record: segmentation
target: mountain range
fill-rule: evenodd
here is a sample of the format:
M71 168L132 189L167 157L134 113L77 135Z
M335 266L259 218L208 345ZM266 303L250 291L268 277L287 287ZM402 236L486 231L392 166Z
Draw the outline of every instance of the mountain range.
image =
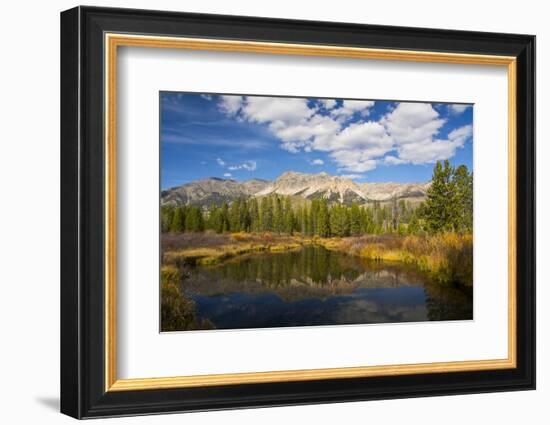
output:
M253 179L242 182L214 177L199 180L161 191L161 204L208 206L213 203L219 205L224 202L230 202L239 198L261 197L274 194L298 197L309 200L326 198L330 203L350 204L354 202L362 204L374 201L386 202L395 199L404 199L412 201L422 201L425 197L431 182L421 183L395 183L391 182L375 183L358 183L348 178L341 176L333 176L323 172L315 174L309 174L289 171L284 173L274 180Z

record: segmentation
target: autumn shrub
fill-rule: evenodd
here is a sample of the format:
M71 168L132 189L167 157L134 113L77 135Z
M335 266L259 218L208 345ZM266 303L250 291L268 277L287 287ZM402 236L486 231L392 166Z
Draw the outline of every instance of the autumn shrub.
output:
M415 264L423 270L429 272L434 279L442 283L456 283L468 286L472 286L473 274L473 240L472 235L450 232L432 235L410 235L402 238L396 235L368 235L348 239L342 243L341 249L350 253L375 260L398 261Z
M161 271L161 331L177 331L195 329L210 329L214 327L208 320L198 320L196 316L196 306L194 301L184 296L180 290L181 272L174 266L162 266Z

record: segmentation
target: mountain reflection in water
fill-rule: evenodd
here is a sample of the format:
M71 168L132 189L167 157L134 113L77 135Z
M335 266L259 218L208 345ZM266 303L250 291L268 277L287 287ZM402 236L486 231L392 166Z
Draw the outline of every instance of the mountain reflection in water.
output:
M196 302L196 314L201 319L207 319L218 329L258 328L296 326L357 324L445 320L472 320L472 291L451 285L432 283L426 274L414 267L399 263L376 262L315 246L308 246L299 250L290 252L255 254L238 258L216 266L201 266L191 269L182 283L182 292Z

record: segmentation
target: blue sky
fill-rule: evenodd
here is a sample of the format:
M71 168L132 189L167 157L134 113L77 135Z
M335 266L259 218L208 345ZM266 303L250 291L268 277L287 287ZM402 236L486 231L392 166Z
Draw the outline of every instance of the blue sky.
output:
M349 177L358 182L421 182L430 180L434 162L447 158L455 165L464 164L472 169L473 106L462 104L423 103L376 100L355 100L199 94L172 92L160 92L161 112L161 185L163 189L176 186L195 180L210 177L228 178L241 181L257 178L273 180L285 171L312 173L324 172Z

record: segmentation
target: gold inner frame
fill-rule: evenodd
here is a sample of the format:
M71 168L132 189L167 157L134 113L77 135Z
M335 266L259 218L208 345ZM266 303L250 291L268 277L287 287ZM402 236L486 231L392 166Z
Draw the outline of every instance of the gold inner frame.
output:
M208 39L168 37L106 33L105 38L105 189L105 384L105 391L118 391L139 390L295 381L416 374L421 373L439 373L516 368L516 255L517 251L516 234L516 88L516 57L486 55L330 46ZM334 368L202 375L129 379L118 379L116 369L117 355L116 292L117 236L116 221L116 192L117 80L117 50L121 46L238 52L268 54L316 56L399 61L502 66L507 68L508 76L508 357L503 359L443 362Z

